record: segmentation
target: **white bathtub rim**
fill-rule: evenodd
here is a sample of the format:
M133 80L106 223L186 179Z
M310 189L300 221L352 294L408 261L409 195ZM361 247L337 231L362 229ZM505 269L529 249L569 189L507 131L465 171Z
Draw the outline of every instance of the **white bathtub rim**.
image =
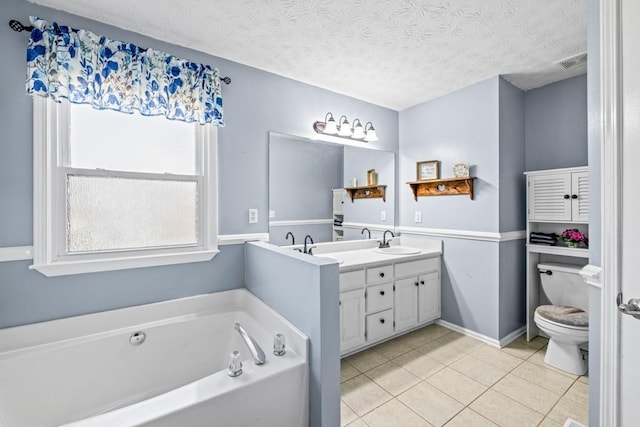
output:
M256 383L267 381L272 377L289 371L302 369L306 384L306 392L305 399L308 406L308 365L306 361L297 355L288 353L262 365L257 366L247 361L243 362L243 374L238 377L230 378L225 371L219 371L201 379L158 395L127 406L66 424L59 427L99 427L107 425L122 425L132 426L148 423L179 410L188 408L207 400L213 398L236 391L240 387Z
M27 351L31 351L50 345L74 345L83 340L95 340L115 335L187 320L193 318L235 311L243 311L249 313L249 306L258 302L266 307L296 335L295 339L303 340L305 349L298 352L308 354L308 337L284 317L245 288L236 289L129 307L82 315L2 329L0 329L0 357L18 354ZM291 337L286 337L291 341Z

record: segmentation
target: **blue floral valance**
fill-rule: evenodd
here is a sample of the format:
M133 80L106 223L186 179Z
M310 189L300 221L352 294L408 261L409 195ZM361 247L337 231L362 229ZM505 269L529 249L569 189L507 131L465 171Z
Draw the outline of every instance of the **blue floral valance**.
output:
M58 102L63 98L75 103L92 104L95 108L116 110L130 113L137 109L142 115L163 115L168 118L188 122L209 123L224 127L222 100L219 71L213 67L180 59L161 52L142 48L130 43L115 41L84 30L79 30L31 17L33 27L27 49L27 93L51 97Z

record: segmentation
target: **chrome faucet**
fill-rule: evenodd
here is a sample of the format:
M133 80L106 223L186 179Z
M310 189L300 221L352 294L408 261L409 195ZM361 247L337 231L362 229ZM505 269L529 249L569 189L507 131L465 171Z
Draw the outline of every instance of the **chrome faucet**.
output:
M247 346L248 347L256 365L264 364L266 359L265 354L261 348L255 340L249 336L242 326L238 323L235 323L235 328L239 333Z
M366 228L362 228L361 232L362 236L365 232L366 231L368 233L368 237L366 238L371 239L371 233L369 229L365 227Z
M285 240L288 240L289 236L291 236L292 243L290 244L295 245L295 238L292 232L288 232L285 237Z
M383 241L380 243L379 247L382 248L388 248L390 240L388 241L387 242L386 238L387 233L390 233L392 238L396 236L394 234L392 231L388 230L386 230L383 235Z
M311 255L313 247L307 247L307 245L309 242L312 246L314 243L312 238L310 235L306 235L305 238L304 242L304 246L303 253Z

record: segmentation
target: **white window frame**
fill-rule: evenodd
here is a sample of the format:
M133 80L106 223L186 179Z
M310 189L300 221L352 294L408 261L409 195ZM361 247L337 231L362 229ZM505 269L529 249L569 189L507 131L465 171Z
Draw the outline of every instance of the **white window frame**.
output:
M199 226L198 245L71 254L66 254L66 173L76 172L80 175L87 175L82 169L62 167L69 135L69 102L57 103L48 98L33 96L34 172L34 263L30 267L47 276L56 276L206 261L210 260L218 253L217 206L217 128L212 125L195 125L197 146L200 151L199 178L199 191L201 195L198 208ZM154 176L153 174L117 172L117 176L142 178ZM193 181L193 176L167 174L168 179ZM88 175L108 175L110 171L95 170Z

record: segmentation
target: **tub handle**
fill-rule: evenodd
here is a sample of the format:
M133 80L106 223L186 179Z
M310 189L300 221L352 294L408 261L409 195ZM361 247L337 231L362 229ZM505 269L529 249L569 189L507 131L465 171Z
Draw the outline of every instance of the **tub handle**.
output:
M248 335L244 328L238 323L235 323L235 328L240 334L251 353L253 358L256 365L260 365L265 363L265 353L254 339Z

